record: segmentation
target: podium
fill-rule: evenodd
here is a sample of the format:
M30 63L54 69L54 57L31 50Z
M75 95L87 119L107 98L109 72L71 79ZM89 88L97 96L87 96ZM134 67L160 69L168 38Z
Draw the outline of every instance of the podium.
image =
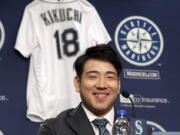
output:
M180 131L178 132L152 132L152 135L180 135Z
M131 119L131 131L130 135L180 135L180 131L176 131L164 132L160 132L154 131L150 128L147 126L147 121L143 119Z

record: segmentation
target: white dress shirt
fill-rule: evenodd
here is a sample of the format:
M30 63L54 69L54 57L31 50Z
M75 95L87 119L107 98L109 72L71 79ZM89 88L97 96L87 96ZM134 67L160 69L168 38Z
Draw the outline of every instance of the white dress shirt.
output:
M98 117L91 112L82 104L82 106L88 118L91 123L92 126L95 133L95 135L99 135L99 132L98 128L91 122L97 118L101 119L102 118L106 118L104 119L108 120L108 122L106 126L107 130L109 131L110 135L112 135L112 129L114 121L114 108L113 108L103 117Z

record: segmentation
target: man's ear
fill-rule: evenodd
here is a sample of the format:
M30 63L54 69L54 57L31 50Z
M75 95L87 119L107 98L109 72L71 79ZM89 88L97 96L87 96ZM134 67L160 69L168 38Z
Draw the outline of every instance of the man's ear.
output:
M121 79L119 77L119 83L118 94L122 93L121 92Z
M74 86L76 90L76 92L79 92L80 90L80 78L77 76L75 76L74 81Z

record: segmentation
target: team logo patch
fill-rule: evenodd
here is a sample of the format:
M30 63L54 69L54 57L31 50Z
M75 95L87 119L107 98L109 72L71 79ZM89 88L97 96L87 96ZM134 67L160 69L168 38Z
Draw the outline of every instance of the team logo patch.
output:
M0 50L2 48L4 43L5 37L5 32L2 22L0 20Z
M115 36L114 38L116 47L121 56L128 62L134 65L141 66L146 66L152 64L156 61L158 60L162 53L164 45L163 37L161 32L156 24L148 18L140 16L130 16L121 21L116 28L115 32Z

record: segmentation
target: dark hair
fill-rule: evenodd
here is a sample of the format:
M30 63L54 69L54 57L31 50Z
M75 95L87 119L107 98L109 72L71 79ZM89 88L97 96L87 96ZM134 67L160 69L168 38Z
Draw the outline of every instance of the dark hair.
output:
M119 75L122 69L122 66L120 60L118 56L115 52L109 45L108 45L103 44L99 45L88 48L84 54L78 57L74 63L74 67L76 71L76 73L80 78L81 76L83 71L83 67L86 61L88 61L90 59L96 59L106 61L111 63L115 68L118 74Z

